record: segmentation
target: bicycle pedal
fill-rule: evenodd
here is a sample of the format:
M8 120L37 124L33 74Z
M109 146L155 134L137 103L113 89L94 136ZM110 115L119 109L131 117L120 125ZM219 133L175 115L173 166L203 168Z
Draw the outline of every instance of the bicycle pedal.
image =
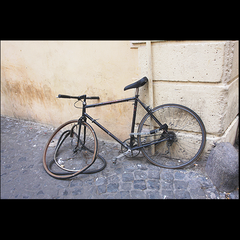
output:
M116 164L117 160L118 159L124 156L128 153L132 151L130 149L127 151L122 153L118 156L114 158L112 162L114 163L112 164Z

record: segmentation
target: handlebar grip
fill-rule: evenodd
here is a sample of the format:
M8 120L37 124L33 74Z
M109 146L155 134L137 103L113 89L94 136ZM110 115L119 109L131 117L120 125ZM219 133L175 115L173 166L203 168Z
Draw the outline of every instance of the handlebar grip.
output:
M72 97L68 95L64 95L60 94L56 97L59 98L72 98Z
M86 99L99 99L97 100L101 99L97 96L92 96L94 97L86 97Z

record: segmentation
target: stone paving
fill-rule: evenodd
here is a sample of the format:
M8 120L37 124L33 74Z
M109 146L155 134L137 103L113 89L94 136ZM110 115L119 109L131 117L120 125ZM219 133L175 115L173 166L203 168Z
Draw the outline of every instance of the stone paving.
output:
M116 165L112 165L112 160L115 156L119 155L120 145L106 142L99 140L99 152L107 161L107 166L103 171L93 174L81 174L72 179L64 180L55 179L49 176L44 170L42 164L42 157L44 147L53 130L53 128L33 122L1 117L1 198L4 199L239 199L239 193L238 189L231 193L222 193L217 190L208 177L204 170L206 162L202 160L191 166L180 170L173 170L160 168L151 164L141 155L132 159L124 157L117 161Z

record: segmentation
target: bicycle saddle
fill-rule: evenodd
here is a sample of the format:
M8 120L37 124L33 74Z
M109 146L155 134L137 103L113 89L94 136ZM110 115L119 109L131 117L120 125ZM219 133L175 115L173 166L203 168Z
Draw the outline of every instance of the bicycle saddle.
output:
M125 91L129 89L136 88L138 88L144 85L148 82L148 78L147 77L143 77L143 78L125 87L124 90Z

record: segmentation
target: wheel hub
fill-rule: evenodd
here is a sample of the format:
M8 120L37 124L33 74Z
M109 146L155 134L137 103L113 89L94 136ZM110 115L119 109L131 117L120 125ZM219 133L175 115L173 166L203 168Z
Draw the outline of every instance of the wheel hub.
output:
M177 140L176 134L174 132L170 131L169 133L168 131L168 135L167 139L168 137L167 144L168 146L172 146L173 142L176 142Z

